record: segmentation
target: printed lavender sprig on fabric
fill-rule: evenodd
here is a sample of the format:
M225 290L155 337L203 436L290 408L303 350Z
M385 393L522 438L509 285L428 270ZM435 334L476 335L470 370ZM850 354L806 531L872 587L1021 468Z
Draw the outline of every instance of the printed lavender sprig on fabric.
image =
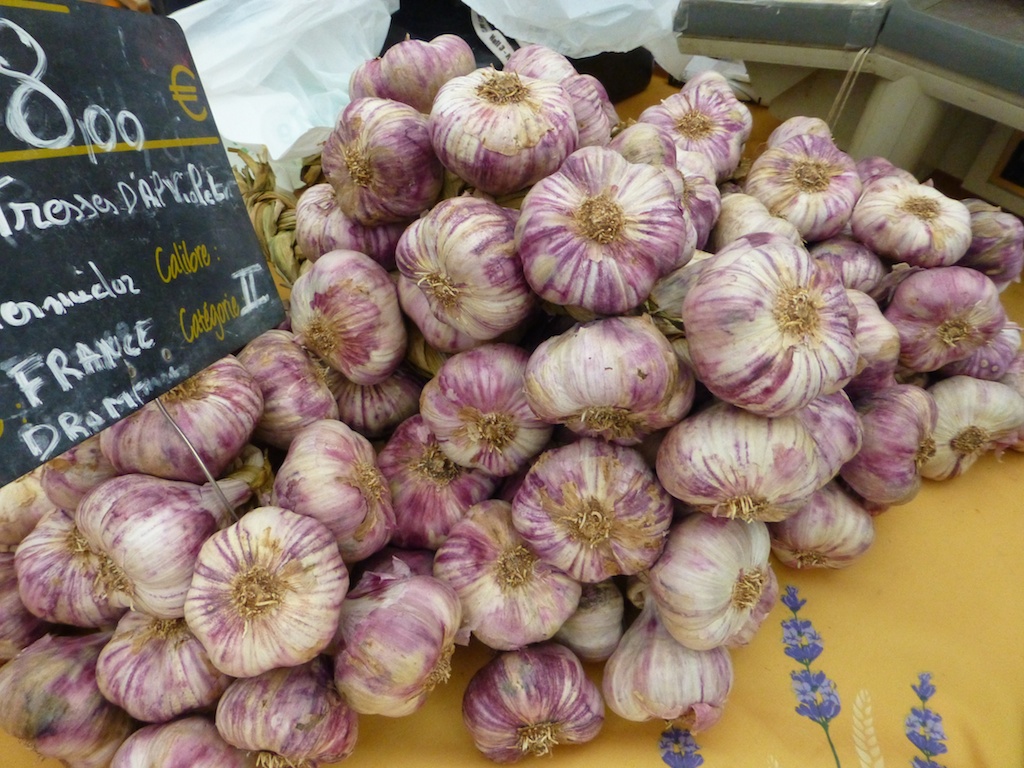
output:
M823 651L822 639L809 620L799 617L799 611L807 601L799 597L796 587L787 586L780 600L794 614L781 622L786 655L801 664L803 668L790 673L793 689L798 701L796 712L822 726L837 767L841 765L829 729L830 722L840 713L841 708L839 696L834 682L826 676L824 672L811 669L811 665Z
M671 726L662 733L659 743L659 747L664 763L672 768L698 768L704 764L704 759L699 753L700 748L690 731Z
M912 768L945 768L931 758L947 752L946 738L941 715L929 708L927 702L936 693L936 687L931 683L931 673L919 673L918 684L911 686L921 703L921 707L912 707L904 722L906 736L923 755L914 757L911 762Z

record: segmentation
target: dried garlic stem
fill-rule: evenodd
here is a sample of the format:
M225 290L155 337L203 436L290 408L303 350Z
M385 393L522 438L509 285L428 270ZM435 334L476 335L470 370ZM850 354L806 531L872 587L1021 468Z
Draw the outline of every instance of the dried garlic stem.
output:
M259 752L256 756L256 760L255 764L256 768L316 768L317 762L309 760L292 761L282 756L272 752Z
M349 144L342 149L343 160L347 170L354 184L361 187L369 187L373 180L372 166L364 154L351 144Z
M466 427L471 438L486 445L491 450L501 452L513 442L518 433L518 429L510 414L502 412L484 413L477 412L472 415L466 415Z
M733 588L732 595L732 604L738 609L748 609L757 604L767 580L766 574L762 570L742 571Z
M936 330L936 334L941 341L949 347L954 347L969 337L973 327L968 321L961 317L953 317L941 323Z
M547 722L520 726L517 730L519 748L522 752L538 756L549 754L558 743L558 724Z
M589 432L605 434L611 439L620 439L636 436L637 428L635 417L626 409L613 406L599 406L586 409L575 417ZM575 420L570 416L569 422Z
M815 333L820 328L820 319L819 312L823 306L820 299L803 287L795 286L782 291L777 298L774 308L774 316L781 330L799 336L805 336Z
M419 461L412 465L412 470L418 475L431 481L438 486L447 486L462 474L462 468L449 459L437 445L431 444L426 447L420 457Z
M317 310L313 310L306 328L302 334L304 345L309 349L322 358L328 358L332 350L336 349L338 345L337 333L331 323Z
M437 662L433 669L426 679L424 686L426 691L432 691L437 685L447 683L450 678L452 669L451 660L453 656L455 648L454 643L449 643L442 648L441 653Z
M477 95L484 100L497 105L518 104L525 100L529 92L517 73L511 72L495 71L482 82L476 89Z
M677 131L685 138L693 140L698 140L707 138L713 133L715 124L711 117L704 113L696 110L691 110L677 120L675 126Z
M814 567L825 566L829 559L819 552L800 550L796 550L792 552L792 556L797 568Z
M914 461L918 469L924 464L935 456L937 449L936 441L931 436L927 436L921 441L915 454Z
M247 622L268 612L281 602L284 586L280 578L263 566L255 565L236 576L231 585L231 596L233 604L238 612Z
M520 587L528 582L533 574L535 565L538 559L526 546L520 544L504 550L498 558L495 565L498 584L502 592L508 592Z
M958 433L950 440L949 444L953 451L962 456L969 456L983 452L990 439L990 437L987 431L975 425L972 425L965 428Z
M585 198L574 214L580 233L585 237L604 245L611 243L619 237L626 223L625 215L621 206L617 203L606 193L599 195Z
M591 497L580 500L569 508L564 521L573 537L586 543L592 547L598 546L610 537L614 512L610 510L600 500Z
M913 196L906 199L900 206L900 210L925 221L929 221L937 217L940 212L940 207L937 201L929 197L921 196Z
M714 512L715 516L722 516L730 518L737 518L749 522L764 519L770 507L768 500L762 497L755 497L744 495L726 500L715 507Z

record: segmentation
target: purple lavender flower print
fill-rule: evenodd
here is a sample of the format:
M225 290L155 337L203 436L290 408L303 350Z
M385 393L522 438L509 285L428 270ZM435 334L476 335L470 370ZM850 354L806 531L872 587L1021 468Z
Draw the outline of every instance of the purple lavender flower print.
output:
M671 768L697 768L705 763L703 757L698 753L699 747L690 731L671 726L662 733L659 745L663 761Z
M791 672L791 677L793 688L799 703L796 712L824 726L838 715L840 711L840 703L834 682L827 678L824 672L803 669Z
M912 768L944 768L939 764L930 759L948 751L945 744L946 736L942 723L942 717L927 706L927 702L936 692L929 673L920 673L917 685L911 686L921 703L921 707L912 707L904 722L906 737L922 753L923 757L915 756L912 760Z
M810 664L822 653L823 649L820 635L813 627L810 621L793 617L782 621L783 639L786 654L801 664Z

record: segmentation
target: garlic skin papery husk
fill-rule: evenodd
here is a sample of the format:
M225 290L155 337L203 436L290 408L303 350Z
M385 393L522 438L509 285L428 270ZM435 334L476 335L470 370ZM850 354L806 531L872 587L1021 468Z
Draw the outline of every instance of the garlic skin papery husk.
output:
M672 342L685 337L685 330L682 325L681 312L682 302L686 294L696 282L702 268L713 254L698 250L687 264L674 270L656 281L643 307L663 334Z
M504 69L530 77L556 82L569 77L577 73L574 65L566 56L547 46L534 43L527 43L512 51L505 63Z
M877 302L863 291L847 288L847 295L857 314L855 337L859 356L858 371L844 387L847 394L854 399L873 393L896 383L895 373L898 366L901 346L899 331L884 315Z
M580 324L539 344L530 356L525 373L526 400L538 417L552 424L563 424L576 434L603 438L624 445L637 444L648 434L676 423L690 410L697 386L692 371L680 363L671 345L649 316L606 318Z
M74 523L73 513L55 508L44 516L18 547L13 562L18 574L17 591L25 608L35 615L52 623L89 628L112 626L128 608L119 601L114 603L101 585L106 572L104 559L92 550Z
M618 575L630 575L649 568L661 553L673 513L671 497L657 481L654 472L636 449L585 436L567 445L548 449L532 464L512 502L512 522L533 551L543 560L556 566L581 582L596 582Z
M637 722L662 719L692 732L699 732L713 726L721 717L733 683L733 668L729 649L722 646L701 650L691 649L676 641L663 625L653 600L648 600L626 631L617 647L605 664L602 677L602 690L607 707L624 719Z
M773 215L761 201L751 195L736 191L722 192L721 199L720 213L715 222L708 239L707 248L714 253L720 251L737 240L746 236L761 233L770 233L788 240L797 245L803 245L802 238L795 225L783 218Z
M451 660L462 624L462 608L458 595L449 583L432 575L417 575L396 564L394 572L386 574L366 572L342 603L339 629L343 647L334 655L334 680L339 692L357 713L402 718L420 709L435 688L447 682L451 673Z
M665 628L676 641L695 650L708 650L728 643L744 631L749 631L749 621L769 580L770 537L766 523L696 514L690 514L672 526L663 553L648 572L649 582L647 601L653 601Z
M864 245L848 235L840 234L813 244L808 247L809 254L815 258L820 266L827 266L837 272L841 281L846 288L862 291L877 301L882 300L886 286L885 279L890 269L876 254Z
M875 537L873 516L860 502L843 489L839 482L833 481L814 493L806 505L785 520L768 525L771 541L771 549L777 560L786 566L797 569L816 568L845 568L857 561L873 544Z
M601 690L588 677L580 660L565 646L550 641L522 649L504 652L487 663L475 673L466 687L462 704L463 721L477 749L494 762L508 764L530 756L550 755L558 746L590 742L601 732L605 717Z
M297 432L317 420L338 418L338 407L334 393L343 380L342 375L325 364L299 344L292 332L281 329L269 329L250 341L237 353L237 358L255 380L263 396L263 409L252 435L253 439L269 446L286 450Z
M290 296L290 321L297 341L351 381L361 384L378 384L393 373L405 356L407 336L396 287L390 275L370 257L357 251L336 250L325 254L293 283Z
M999 453L1018 442L1024 429L1024 398L1010 386L996 381L989 381L958 375L934 383L927 388L937 404L938 417L933 435L936 449L934 454L920 465L920 472L923 477L934 480L943 480L963 474L985 453L994 452Z
M830 137L803 133L768 148L753 161L743 183L745 193L759 199L773 215L781 217L793 223L805 241L818 241L838 235L846 226L861 192L861 184L854 159L834 145Z
M272 504L315 519L334 535L340 553L347 564L358 562L386 545L395 527L395 518L388 482L378 467L374 447L368 440L343 422L332 420L321 420L303 429L294 439L275 476Z
M886 158L879 156L867 156L857 161L858 172L861 178L862 185L866 185L877 178L894 176L911 184L917 184L917 178L910 172L897 166Z
M371 226L410 220L429 208L437 199L443 183L443 168L432 147L426 116L413 107L394 100L374 97L352 99L341 111L323 146L321 154L323 175L335 190L339 208L349 217L361 224Z
M573 109L577 124L578 134L577 147L594 146L606 146L610 140L613 130L618 123L618 116L603 84L595 76L585 73L579 73L566 78L561 84L565 90Z
M679 151L676 154L675 166L683 178L682 204L694 226L696 237L695 248L700 249L705 248L722 211L722 194L715 181L715 171L710 161L703 155L697 152Z
M625 597L613 578L583 585L578 606L571 616L566 620L555 634L553 639L569 648L583 661L592 663L606 661L616 649L624 632Z
M436 376L424 385L420 398L420 414L446 456L461 466L482 470L496 477L509 476L521 469L546 446L553 431L553 426L539 418L530 407L524 389L524 377L529 357L525 349L509 344L492 343L451 356L441 367Z
M387 437L403 421L418 412L420 394L424 384L423 378L416 373L409 364L403 362L386 380L374 385L359 385L344 379L335 390L339 419L367 438L373 440Z
M426 351L431 351L432 357L445 358L450 354L467 350L485 343L456 328L435 315L431 307L431 301L420 285L414 280L398 273L396 283L401 307L411 325L407 327L409 335L409 344L406 357L418 369L432 376L436 371L432 365L420 361L419 357L427 357ZM420 345L427 348L422 355L418 355Z
M439 89L434 99L428 121L431 142L437 156L445 167L480 191L496 196L512 193L528 187L553 172L577 148L579 136L574 109L565 90L559 83L483 66L466 75L451 78Z
M402 276L416 285L426 298L431 311L438 320L477 340L490 340L516 327L531 314L536 302L524 275L523 266L514 242L515 212L486 199L462 196L443 200L409 226L400 238L396 251L396 265Z
M294 666L310 661L330 643L337 630L341 602L349 586L349 577L333 534L318 520L277 507L263 506L246 513L237 523L211 536L201 548L184 607L185 620L219 670L234 677L250 677L277 667Z
M963 203L948 197L933 187L893 176L885 176L865 185L850 218L850 225L853 236L883 258L925 268L953 265L965 255L972 238L969 211Z
M127 713L104 698L96 685L96 657L110 636L110 632L96 632L79 636L44 635L0 668L0 698L8 704L0 710L0 727L11 736L28 744L39 756L56 759L73 768L107 768L113 755L136 725Z
M683 301L681 314L697 378L718 398L765 416L782 416L808 404L813 398L839 390L855 375L858 357L855 333L856 314L844 287L832 271L821 269L803 247L771 234L755 234L737 240L707 263Z
M212 707L232 679L214 667L202 645L189 629L184 619L157 619L138 612L130 611L121 617L109 640L100 652L96 662L97 685L106 699L119 706L140 721L157 723L166 722L178 716Z
M981 272L966 267L952 266L919 270L909 275L900 282L884 312L885 317L898 329L901 345L899 364L915 372L930 372L968 356L988 343L1006 327L1007 317L995 284Z
M53 510L56 505L48 497L42 484L42 468L38 468L0 487L0 551L13 551L44 515Z
M464 626L482 643L496 650L513 650L552 638L578 607L582 589L580 583L560 569L539 559L513 525L510 502L489 498L471 507L463 518L453 525L448 537L435 554L433 574L453 587L462 606Z
M475 504L491 497L497 486L499 479L484 471L459 465L447 456L420 414L414 414L399 425L377 456L378 467L387 480L390 488L396 523L390 541L400 547L437 549L445 540L451 528Z
M0 665L13 658L25 648L48 632L51 628L47 622L31 612L23 603L19 594L19 581L16 570L15 554L10 552L0 552Z
M175 480L203 483L208 477L193 454L192 448L215 479L249 441L263 409L262 393L254 378L234 356L228 355L206 367L133 413L109 426L99 433L101 450L119 474L142 473ZM179 428L189 442L181 439Z
M319 764L339 762L353 753L358 737L358 716L333 685L330 658L320 655L300 665L269 670L255 676L234 680L218 701L215 718L216 728L226 742L241 750L255 754L257 768L316 768Z
M1019 282L1024 264L1024 222L1016 216L982 200L968 197L962 201L970 213L971 231L971 242L965 255L958 261L958 265L978 269L991 278L1001 292L1013 282Z
M441 85L453 77L466 75L477 68L473 48L461 37L454 34L441 34L428 41L406 38L387 48L380 56L366 60L354 68L349 80L349 98L376 97L395 100L409 105L424 113L429 113L435 96Z
M251 496L251 490L242 480L226 479L217 482L218 491L210 484L202 486L183 481L168 480L141 474L125 474L109 479L88 493L75 511L74 523L88 547L100 557L99 587L113 604L143 611L158 618L180 618L199 551L208 537L228 523L234 510Z
M736 518L742 521L778 521L795 512L825 480L828 473L822 466L822 452L816 439L797 415L772 418L764 417L725 403L716 403L689 416L668 430L658 450L655 464L658 480L670 494L697 510L713 517Z
M810 116L795 116L785 120L771 131L765 143L768 148L776 147L796 136L813 136L827 138L830 142L833 138L831 130L827 123L821 118Z
M101 482L117 474L117 471L102 452L99 434L93 434L80 443L42 465L38 472L38 479L46 496L53 504L62 509L73 511L86 493ZM5 506L6 490L0 490L0 507Z
M656 166L676 167L677 148L670 132L666 129L652 123L630 123L608 141L607 147L618 152L631 163L644 163ZM710 161L694 152L693 154L702 158L710 166Z
M861 450L863 438L863 428L859 414L850 398L844 390L816 398L792 414L812 436L817 446L817 450L820 483L824 483L836 476L841 468Z
M256 755L233 747L223 740L211 718L203 715L193 715L167 723L147 725L132 733L117 750L110 764L110 768L256 768Z
M675 184L663 169L646 164L630 163L616 151L603 147L585 147L574 152L555 172L533 185L524 197L515 227L515 241L527 281L539 297L556 305L578 307L602 315L623 313L640 305L656 279L689 259L680 243L693 242L688 225L688 219Z
M943 366L938 372L942 375L967 375L982 379L999 381L1003 376L1021 347L1021 328L1010 320L997 335L966 357Z

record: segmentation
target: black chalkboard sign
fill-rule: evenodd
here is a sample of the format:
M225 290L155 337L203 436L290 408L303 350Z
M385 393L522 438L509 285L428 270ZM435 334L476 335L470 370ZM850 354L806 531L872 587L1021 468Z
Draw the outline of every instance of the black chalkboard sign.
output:
M265 258L254 233L183 34L173 19L81 2L0 1L0 432L0 485L14 479L116 421L284 319L284 311Z

